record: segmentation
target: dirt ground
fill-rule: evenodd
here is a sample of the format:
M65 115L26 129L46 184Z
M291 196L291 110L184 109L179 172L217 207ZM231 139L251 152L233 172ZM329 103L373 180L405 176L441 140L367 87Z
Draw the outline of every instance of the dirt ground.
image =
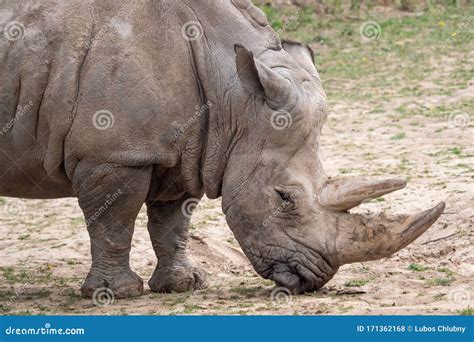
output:
M400 92L401 86L374 84L359 90L359 84L399 77L400 65L387 63L382 73L366 73L352 82L341 82L341 76L328 74L332 62L323 62L322 78L330 99L331 114L322 136L322 162L330 175L397 175L409 181L408 188L360 206L358 212L413 212L429 208L442 200L446 201L447 209L438 222L414 243L390 258L378 261L343 266L332 280L318 292L297 296L274 290L272 283L257 276L229 230L220 209L220 201L205 199L198 207L192 220L189 250L193 260L208 272L209 288L185 294L154 294L146 287L145 294L140 298L107 302L102 306L80 297L80 285L90 266L89 241L82 214L75 199L39 200L0 199L0 310L5 314L156 314L160 315L193 314L286 314L290 315L331 314L472 314L474 295L474 234L474 118L472 112L448 111L439 115L427 115L411 109L423 108L428 112L474 101L474 76L450 83L450 92L446 93L440 81L457 70L460 61L465 61L467 69L474 70L474 51L467 49L438 59L425 60L417 64L429 66L428 76L410 80L417 88L408 94ZM146 228L146 216L143 209L137 221L131 256L132 267L147 281L151 275L156 262ZM313 45L320 55L330 48ZM361 96L344 96L352 92L362 92Z

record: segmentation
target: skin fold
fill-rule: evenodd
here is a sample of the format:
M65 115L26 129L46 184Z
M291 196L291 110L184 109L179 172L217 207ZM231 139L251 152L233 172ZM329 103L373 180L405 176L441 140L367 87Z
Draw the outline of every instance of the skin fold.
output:
M147 206L149 234L158 262L148 285L156 292L181 292L206 286L205 272L195 267L186 255L187 231L192 211L204 194L210 198L222 197L222 207L229 226L257 272L296 293L316 290L330 280L342 264L385 257L408 245L434 223L444 209L444 202L423 213L393 217L351 215L348 210L371 198L405 187L404 181L395 179L332 179L326 175L319 159L320 134L328 114L326 97L309 48L296 42L281 42L261 11L247 0L223 1L128 1L30 0L24 1L0 0L0 28L14 25L21 30L21 39L3 34L0 43L0 196L49 199L76 196L84 213L91 242L92 266L81 289L84 297L91 297L96 289L108 286L118 298L137 296L143 292L143 280L130 269L129 256L135 220L143 203Z

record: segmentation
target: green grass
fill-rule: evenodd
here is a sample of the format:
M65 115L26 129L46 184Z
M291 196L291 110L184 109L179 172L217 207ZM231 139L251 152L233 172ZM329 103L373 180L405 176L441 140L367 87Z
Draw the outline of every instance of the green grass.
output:
M32 280L32 275L27 273L28 272L21 271L23 272L16 272L14 268L12 267L5 267L1 268L3 276L6 281L11 284L22 283L26 283Z
M257 295L255 294L263 288L259 286L255 287L235 287L230 289L231 292L238 294L238 295L248 297L246 298L254 297Z
M163 303L168 306L175 306L181 304L182 304L190 297L191 293L186 293L184 294L167 294L166 297L163 298Z
M283 39L291 39L310 44L315 51L317 67L330 101L345 101L350 100L368 101L375 108L381 107L393 97L408 97L396 112L396 117L421 115L434 118L447 118L455 110L459 110L472 116L474 112L474 101L464 101L454 102L448 106L423 107L416 103L416 98L441 95L450 96L456 89L465 89L474 76L474 62L469 54L474 48L474 31L471 24L465 24L468 18L474 14L474 2L461 8L442 2L433 2L429 9L416 16L388 17L381 15L370 15L366 12L353 9L359 20L349 19L336 9L333 15L318 15L311 8L305 7L300 11L289 9L280 9L267 5L261 7L267 15L271 24L280 34ZM368 42L362 40L359 33L361 24L369 20L377 22L382 30L379 39ZM457 60L451 67L447 75L437 71L446 66L445 58ZM419 81L428 81L433 83L436 87L422 87ZM456 40L449 40L457 31ZM458 29L464 25L464 29Z
M445 273L447 277L452 277L455 273L453 271L446 267L441 267L436 270L439 272Z
M463 316L470 316L474 315L474 309L470 307L463 309L458 311L459 314Z
M349 287L361 287L367 284L367 283L371 281L368 279L355 279L348 281L344 283L344 286Z
M390 138L390 140L399 140L404 139L406 138L406 134L404 133L399 133L395 135Z
M457 147L455 147L451 149L450 148L449 152L455 155L461 155L462 151L461 148Z
M454 278L449 278L451 277L445 278L439 278L439 277L437 278L429 279L427 282L428 285L433 286L448 286L453 282Z
M430 268L427 268L429 267L419 264L413 263L408 266L409 271L410 270L420 272L424 271Z

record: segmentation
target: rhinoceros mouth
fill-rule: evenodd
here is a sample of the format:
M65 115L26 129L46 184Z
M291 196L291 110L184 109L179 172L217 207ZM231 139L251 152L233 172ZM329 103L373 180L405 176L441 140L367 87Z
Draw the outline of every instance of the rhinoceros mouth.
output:
M252 255L251 260L257 272L263 277L274 281L277 286L287 288L292 294L299 294L316 290L325 285L333 276L336 273L337 269L328 264L326 260L319 255L319 253L312 251L298 252L280 247L270 246L271 253ZM269 251L268 247L262 249L264 252Z

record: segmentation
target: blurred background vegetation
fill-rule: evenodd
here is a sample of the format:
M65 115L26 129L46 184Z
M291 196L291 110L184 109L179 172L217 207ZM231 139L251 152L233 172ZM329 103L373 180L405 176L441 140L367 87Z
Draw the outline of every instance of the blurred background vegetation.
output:
M334 104L350 104L356 101L362 105L373 108L375 113L390 115L397 118L417 115L442 118L455 111L460 111L474 117L474 100L460 96L459 101L435 101L428 103L417 99L432 96L453 96L461 91L468 92L474 79L474 2L470 0L264 0L254 0L266 14L271 24L283 39L296 40L310 45L315 53L315 61L330 100ZM363 39L361 30L367 22L374 23L378 31L373 39Z
M390 7L406 11L412 11L423 10L435 5L439 5L456 6L461 7L467 5L471 0L256 0L255 2L260 5L264 4L272 6L304 6L311 7L319 13L331 13L358 12L365 9L369 9L378 6L383 6Z

